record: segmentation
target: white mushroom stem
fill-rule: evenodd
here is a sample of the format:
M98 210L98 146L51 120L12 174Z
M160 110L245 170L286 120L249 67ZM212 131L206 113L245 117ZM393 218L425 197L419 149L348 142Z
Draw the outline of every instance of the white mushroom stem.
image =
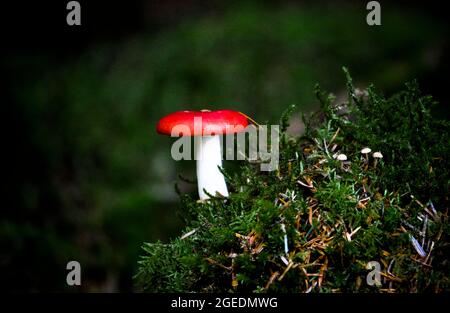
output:
M383 158L383 154L382 156L381 152L375 152L373 153L374 161L374 168L376 168L378 160L378 159L382 159Z
M374 168L376 168L377 167L378 159L379 158L375 158L374 161Z
M369 148L363 148L361 151L361 153L365 155L365 160L367 164L369 162L368 155L371 151L371 149Z
M211 195L216 195L217 191L221 195L225 197L229 195L224 176L220 171L218 167L222 167L222 156L220 138L219 134L214 136L195 137L195 154L197 174L198 188L199 196L200 200L205 200L210 198L205 192L204 189Z

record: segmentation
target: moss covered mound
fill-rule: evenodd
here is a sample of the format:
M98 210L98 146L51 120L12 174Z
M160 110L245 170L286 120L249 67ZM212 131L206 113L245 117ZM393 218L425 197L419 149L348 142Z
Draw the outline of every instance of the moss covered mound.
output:
M430 113L430 108L435 104L431 97L421 95L415 82L406 84L405 90L386 98L371 86L366 90L356 90L346 69L348 98L340 104L330 95L317 88L316 92L321 105L321 111L307 118L303 117L306 127L305 134L295 137L286 132L290 115L297 114L293 105L281 117L280 166L276 172L260 172L258 164L245 163L237 173L226 174L232 195L227 199L215 198L202 203L187 195L181 195L181 211L186 224L183 235L167 244L159 243L145 243L136 280L145 291L156 292L438 292L450 290L449 238L450 226L448 218L449 170L449 122L436 119ZM360 153L366 147L372 148L370 153ZM378 264L380 270L379 277L375 271Z

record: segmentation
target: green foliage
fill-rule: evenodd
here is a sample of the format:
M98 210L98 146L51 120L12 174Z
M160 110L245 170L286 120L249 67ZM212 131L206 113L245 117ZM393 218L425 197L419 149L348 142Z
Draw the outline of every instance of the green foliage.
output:
M140 273L145 276L152 277L152 281L143 282L144 288L149 291L160 292L165 292L169 291L176 292L182 292L187 284L191 284L190 279L193 279L189 274L189 267L190 263L195 264L197 260L193 260L198 256L190 254L189 247L186 243L180 240L176 240L172 244L166 245L160 243L150 244L146 244L142 247L149 255L143 260L139 262L142 270ZM166 272L170 272L169 276ZM166 269L163 271L160 269Z
M288 108L281 118L284 139L280 143L280 166L276 172L260 172L258 164L245 163L239 172L228 175L232 194L226 199L216 197L202 203L187 195L181 195L181 210L187 224L184 235L167 244L145 244L136 280L145 291L175 292L437 292L450 290L448 252L450 229L448 217L448 192L449 168L446 160L450 146L444 142L449 135L449 122L433 120L429 112L432 98L421 96L416 84L407 84L405 90L387 99L370 87L366 92L354 89L350 76L347 71L348 100L343 103L335 103L334 98L317 88L317 95L323 109L308 120L308 127L303 136L296 137L286 134L289 118L294 112L294 107ZM380 262L382 274L382 287L369 286L366 282L367 264L372 261ZM360 152L364 146L383 153L384 158L376 160L371 152L365 156ZM346 154L347 161L339 161L337 154ZM419 256L420 247L426 252L424 256ZM286 235L288 251L284 251ZM419 249L412 244L416 239ZM432 199L436 205L426 203Z
M354 140L362 146L368 146L377 151L383 151L384 169L379 175L386 188L404 193L409 192L419 198L432 200L443 206L448 204L448 194L450 183L447 171L438 169L450 169L448 154L450 143L450 122L442 120L436 120L430 113L430 109L437 104L430 96L422 96L420 92L416 81L406 84L406 89L388 98L375 91L373 84L364 93L355 89L346 70L348 78L349 101L346 105L347 113L337 118L334 110L326 111L327 118L332 119L337 127L341 127L348 140ZM350 118L356 120L352 123L348 122Z

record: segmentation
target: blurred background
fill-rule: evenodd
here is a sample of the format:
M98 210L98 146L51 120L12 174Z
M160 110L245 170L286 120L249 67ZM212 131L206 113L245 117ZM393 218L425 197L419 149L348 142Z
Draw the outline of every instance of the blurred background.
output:
M180 182L178 174L195 180L195 167L192 162L171 160L170 154L171 138L155 134L155 126L159 118L173 111L188 109L239 109L261 123L276 123L282 111L295 102L304 113L316 109L314 86L316 82L337 95L344 94L345 82L341 67L348 66L358 87L363 88L372 82L388 95L402 87L403 82L417 78L423 91L432 95L441 103L434 111L435 115L449 117L447 90L449 31L446 13L437 2L381 1L382 26L366 25L366 1L200 1L196 0L136 1L80 1L82 26L66 26L66 1L60 0L44 3L35 2L2 5L1 29L3 42L1 64L4 79L3 116L4 173L0 225L0 285L3 290L15 292L37 292L46 291L79 292L136 291L132 278L136 270L142 242L166 241L180 234L184 224L177 213L178 199L173 183L179 182L182 191L196 193L196 186ZM82 269L82 284L79 288L66 286L66 264L71 260L80 261Z

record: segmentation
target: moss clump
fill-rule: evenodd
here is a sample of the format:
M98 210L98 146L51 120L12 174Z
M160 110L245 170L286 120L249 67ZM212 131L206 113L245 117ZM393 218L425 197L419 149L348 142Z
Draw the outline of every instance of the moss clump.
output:
M333 97L317 88L317 95L323 110L305 120L306 132L302 137L291 137L286 132L287 124L294 108L289 108L281 119L280 163L277 172L260 172L258 164L244 164L238 173L227 175L232 193L228 199L215 198L201 204L188 195L181 195L181 207L186 224L185 235L168 243L144 244L145 253L141 258L136 280L145 291L156 292L437 292L450 290L449 240L450 226L448 214L449 166L447 157L450 153L449 136L450 124L446 121L434 120L430 113L431 97L421 95L416 83L407 84L405 90L389 98L385 98L372 87L362 92L354 88L350 77L347 72L348 98L346 102L336 104ZM372 261L379 262L381 271L381 286L372 286L366 283L368 273L367 264ZM372 154L361 155L363 146L382 153L384 157L376 162ZM346 154L347 161L338 161L337 154Z

